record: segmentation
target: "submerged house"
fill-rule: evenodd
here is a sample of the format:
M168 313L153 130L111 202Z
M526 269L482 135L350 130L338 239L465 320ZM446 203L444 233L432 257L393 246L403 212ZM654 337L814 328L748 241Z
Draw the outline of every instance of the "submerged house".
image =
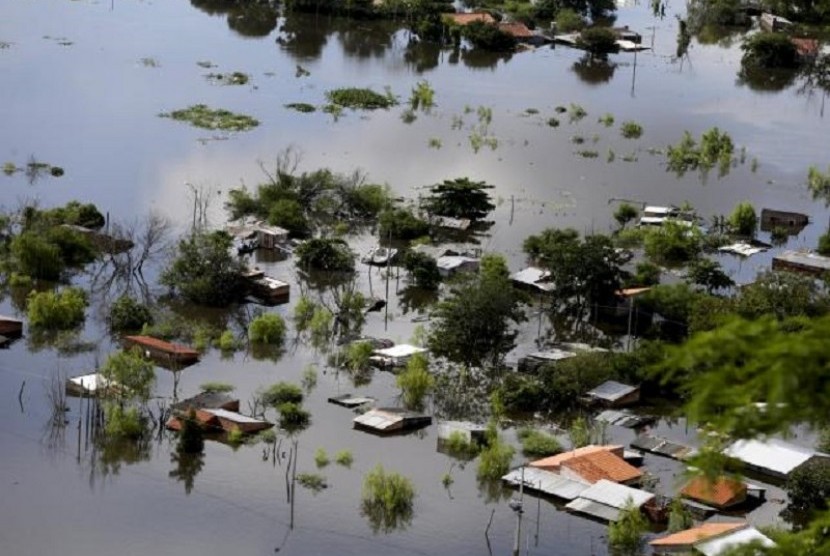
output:
M277 279L267 275L264 275L250 280L250 285L252 294L267 304L278 304L287 303L290 298L290 285L286 282Z
M744 503L747 497L747 484L734 478L722 476L714 480L710 480L703 476L692 478L681 490L680 495L684 497L717 509L726 509Z
M238 412L240 407L240 403L238 399L233 398L226 393L205 391L192 397L171 405L170 408L174 413L187 413L191 410L204 409L224 409L230 411Z
M66 381L66 393L71 396L105 396L111 393L115 394L122 391L123 387L117 382L108 380L101 374L97 372L68 378Z
M827 455L778 439L762 440L738 440L726 448L725 454L741 462L747 469L776 478L785 478L797 468L806 463L817 458L827 458Z
M578 497L564 507L571 512L585 514L601 520L614 522L619 520L622 511L630 505L642 509L656 498L654 494L603 479L596 483L580 493Z
M558 348L550 348L545 350L531 353L523 357L519 358L517 368L518 372L535 373L541 366L574 357L578 354L573 351L569 351Z
M361 429L383 434L402 432L408 430L420 428L431 424L432 420L430 416L398 408L375 408L353 419L353 424L355 428Z
M0 315L0 335L10 339L13 339L22 336L23 326L23 321L12 317L4 316Z
M770 539L745 522L710 522L654 540L649 543L655 554L702 554L706 556L718 556L735 547L752 542L757 542L764 546L773 546L774 544Z
M639 402L640 398L640 387L628 385L611 380L608 380L595 388L587 392L585 396L589 402L612 408L621 407Z
M794 212L763 208L760 217L760 227L762 231L771 232L777 228L782 228L791 234L797 234L805 227L809 224L809 218L806 214Z
M775 256L772 261L772 270L785 270L803 273L819 277L825 273L830 272L830 257L823 256L816 253L804 251L796 251L790 250Z
M627 462L623 459L624 448L620 445L591 445L566 452L531 462L528 466L557 474L566 478L587 484L594 484L601 480L605 480L628 485L639 483L643 475L641 471Z
M550 293L555 287L551 280L551 272L534 266L530 266L517 272L513 273L509 277L514 286L523 289L534 291L541 293Z
M439 273L443 278L447 278L461 272L478 272L480 265L480 259L457 255L447 255L438 257L436 261Z
M141 349L145 356L158 362L163 365L178 367L190 365L196 363L199 358L199 352L186 346L169 342L149 336L135 335L133 336L124 336L124 345L129 348L137 347Z
M426 353L427 349L407 344L398 344L388 348L376 349L370 359L375 363L384 366L398 367L405 365L412 356L419 353Z
M207 432L229 432L239 431L245 434L253 434L274 427L273 423L243 415L237 412L219 408L213 409L195 409L193 413L201 428ZM181 430L183 425L182 421L183 417L174 415L166 423L167 428L177 431Z

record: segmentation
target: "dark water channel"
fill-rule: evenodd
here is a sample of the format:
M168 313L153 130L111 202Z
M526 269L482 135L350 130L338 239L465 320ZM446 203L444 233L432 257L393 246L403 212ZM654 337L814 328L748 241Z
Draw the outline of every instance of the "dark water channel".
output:
M301 170L325 166L344 173L360 169L401 196L416 197L421 186L464 175L496 184L497 209L483 248L506 254L513 270L520 266L522 239L549 226L572 226L582 231L609 231L614 197L663 204L689 202L704 216L728 213L737 202L809 213L814 222L787 246L813 246L827 219L825 206L812 202L804 184L808 165L827 166L830 129L821 114L821 96L803 95L794 86L779 92L756 91L737 82L739 45L692 44L688 59L674 60L677 5L661 20L638 4L620 7L618 21L642 32L653 49L633 55L620 53L603 65L589 64L580 52L559 47L501 56L408 47L408 35L397 26L300 15L280 20L226 9L221 1L0 1L0 122L0 162L26 163L30 156L65 168L65 176L28 183L24 175L0 176L0 205L9 210L33 199L48 207L76 199L97 204L119 222L133 222L153 210L171 217L182 231L191 221L187 183L214 189L210 220L221 225L224 190L262 179L257 161L269 165L279 151L292 146L302 153ZM55 376L87 373L113 349L98 307L92 306L82 337L95 349L70 356L20 340L0 354L0 555L179 554L393 554L487 554L484 531L494 509L490 537L492 554L508 554L513 542L514 517L505 500L494 500L476 485L474 464L453 471L455 482L448 491L440 483L453 460L437 452L435 427L403 437L381 438L352 430L349 411L326 403L330 395L349 392L371 395L390 405L397 401L393 375L377 372L370 384L356 389L347 377L325 370L325 357L302 345L289 349L276 363L239 354L228 360L213 351L179 377L178 394L191 396L202 382L233 382L244 405L257 388L282 380L299 382L304 368L313 363L321 370L317 387L308 398L314 424L299 436L299 471L314 471L314 450L352 450L356 461L350 470L332 464L323 470L331 487L316 495L298 488L293 520L286 500L284 468L263 460L261 446L233 448L210 441L191 492L169 475L174 442L163 436L139 454L117 454L112 462L76 438L81 407L73 400L64 430L52 430L46 384ZM337 121L322 112L303 114L283 108L289 102L324 104L324 91L343 86L389 87L404 100L415 83L426 78L435 90L437 107L408 125L400 120L401 108L365 114L347 111ZM527 554L606 554L603 525L562 512L545 500L538 507L530 503L521 545ZM412 478L417 489L414 520L405 530L375 535L358 511L362 475L378 463ZM679 140L684 129L697 135L714 125L729 132L748 160L722 178L691 173L679 178L665 170L663 155L648 152ZM228 135L197 129L155 115L199 102L249 114L262 121L254 131ZM414 333L413 315L393 299L387 324L382 313L370 314L365 332L406 342ZM474 152L469 139L479 105L493 109L487 132L499 145ZM645 135L632 142L596 121L604 113L643 124ZM744 260L722 259L740 281L769 265L771 253ZM220 86L204 78L210 71L248 73L252 80L245 86ZM291 261L258 260L261 267L295 285L299 279ZM361 267L361 289L377 295L385 289L382 272ZM650 459L668 493L679 466ZM156 391L159 399L173 397L173 374L159 368ZM572 125L554 107L582 104L589 116ZM659 432L683 439L688 431L664 423ZM20 306L7 297L0 300L0 313L15 313ZM375 240L360 236L354 248L365 250ZM598 158L582 158L576 150L598 150ZM526 344L535 337L535 325L520 336ZM772 522L775 511L764 511L758 519ZM554 115L562 121L557 129L545 124ZM611 431L621 440L629 440L630 431ZM581 147L571 142L575 134L587 138ZM292 305L276 309L288 316Z

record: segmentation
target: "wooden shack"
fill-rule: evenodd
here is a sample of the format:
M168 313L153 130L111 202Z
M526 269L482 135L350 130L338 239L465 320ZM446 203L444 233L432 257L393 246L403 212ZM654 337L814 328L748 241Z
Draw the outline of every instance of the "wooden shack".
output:
M23 321L12 317L4 316L0 315L0 335L10 339L18 338L22 336L23 326Z
M774 257L772 261L772 269L798 272L818 277L830 272L830 257L823 256L816 253L804 251L787 251Z
M771 232L777 228L784 229L791 234L796 234L809 224L809 217L805 214L795 212L785 211L763 208L761 212L760 221L760 226L762 231Z
M433 421L430 416L398 408L375 408L353 419L354 427L372 432L383 434L396 433L428 426Z

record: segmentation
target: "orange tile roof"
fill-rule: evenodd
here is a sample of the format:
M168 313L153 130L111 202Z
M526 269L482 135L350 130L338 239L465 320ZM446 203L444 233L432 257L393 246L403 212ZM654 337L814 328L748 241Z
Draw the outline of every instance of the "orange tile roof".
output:
M511 23L499 23L498 28L502 31L516 38L532 38L534 35L530 29L520 22L513 22Z
M199 356L198 351L183 345L176 344L148 336L138 336L126 336L125 339L136 344L152 348L169 353L182 355Z
M649 544L657 547L680 547L691 546L701 541L716 537L748 526L746 522L716 522L714 523L704 523L699 526L675 533L662 538L651 541Z
M683 496L721 507L726 505L737 498L741 499L745 496L747 488L743 482L727 477L720 477L713 482L702 476L694 478L685 485L681 491Z
M799 55L804 56L813 56L817 54L819 50L819 44L817 40L804 38L790 38L791 42L796 48Z
M584 455L603 451L610 452L621 451L623 447L618 445L607 445L603 446L597 445L590 445L538 460L528 463L532 467L546 469L551 471L558 472L563 462L574 458L578 458Z
M478 12L476 13L458 13L444 14L444 18L448 19L454 23L463 26L473 22L478 21L489 24L495 24L495 19L488 13Z
M642 476L642 472L628 463L622 458L609 451L596 451L563 462L561 466L566 467L591 484L603 479L619 483L623 483L637 479Z

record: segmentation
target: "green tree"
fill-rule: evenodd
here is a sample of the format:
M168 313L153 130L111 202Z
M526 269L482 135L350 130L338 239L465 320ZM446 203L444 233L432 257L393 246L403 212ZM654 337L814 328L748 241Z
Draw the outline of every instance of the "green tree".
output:
M40 292L32 291L27 298L27 313L29 324L32 328L44 330L66 330L74 328L83 323L85 316L85 310L88 304L86 294L80 288L70 287L57 292L50 291Z
M242 276L243 264L231 254L232 238L224 232L198 232L179 242L176 257L162 273L160 283L178 292L188 300L196 304L221 307L243 298L245 291L245 285Z
M513 348L518 331L513 326L525 320L524 314L520 309L518 297L507 280L498 278L486 279L479 276L452 288L448 297L437 305L434 316L434 323L428 341L430 352L439 357L444 357L453 362L476 367L486 366L495 367L501 362L505 354Z
M648 522L638 507L634 505L632 501L630 499L620 512L620 515L617 521L610 524L608 530L608 541L610 546L623 554L638 554L642 546L643 540L643 536L648 530Z
M385 211L380 214L379 221L379 233L382 238L388 238L404 240L411 240L420 238L429 234L429 223L420 218L409 208L394 208Z
M788 69L795 68L799 65L799 57L795 46L787 34L768 32L760 32L746 38L741 46L743 53L741 63L743 67L749 67L769 69L778 68Z
M689 282L703 286L709 294L721 289L725 289L734 286L734 282L723 270L721 266L718 262L707 259L701 259L694 262L689 268L687 279Z
M119 385L115 390L122 400L134 399L144 403L149 399L155 380L154 364L143 356L140 348L116 352L110 355L102 366L100 371L101 375L109 381Z
M653 286L659 284L662 273L662 269L658 266L648 261L643 261L636 264L634 274L627 278L625 283L627 287L644 287Z
M507 51L513 49L516 44L516 39L511 35L501 30L497 26L480 21L475 21L462 27L461 32L461 36L472 44L474 48L492 51Z
M286 331L286 325L284 320L278 313L266 313L257 317L250 323L248 331L249 337L252 342L277 346L281 346L283 344Z
M15 264L18 273L42 280L53 281L58 281L64 268L60 250L55 244L49 242L40 234L33 232L23 232L12 239L10 246L10 252Z
M110 306L109 321L110 329L115 332L135 332L139 331L146 325L152 325L154 321L152 314L148 306L141 303L127 295L122 295Z
M482 181L475 182L465 177L452 180L446 180L442 183L431 186L429 196L424 199L424 208L431 214L457 218L476 220L486 217L495 207L487 190L495 187Z
M333 238L313 238L302 243L296 250L297 260L296 265L301 268L326 271L347 272L354 270L354 255L344 240Z
M661 227L649 230L644 239L644 250L649 259L660 264L673 265L681 265L693 260L699 255L702 249L702 234L696 226L688 226L673 222L665 222Z
M671 502L669 507L670 511L668 521L668 533L674 533L691 528L694 524L693 516L683 503L680 497L676 497Z
M795 511L806 512L817 510L824 510L828 508L827 502L830 497L830 461L823 458L808 461L794 470L787 478L786 487L790 508Z
M310 225L303 208L296 199L285 198L278 200L271 205L268 215L268 219L269 223L286 229L293 237L303 237L309 234L310 229Z
M292 383L282 381L274 384L258 395L260 400L264 405L271 406L276 408L286 403L302 404L303 398L303 393L301 387Z
M765 271L758 274L754 282L742 287L735 302L735 313L747 319L759 318L765 315L772 315L779 319L801 316L812 317L822 315L830 311L830 297L825 286L821 285L810 277L790 272Z
M583 17L578 13L572 9L568 8L564 8L559 10L555 17L556 31L559 33L569 33L579 31L585 27L586 23Z
M510 465L515 452L514 448L506 443L501 439L495 424L491 424L487 432L487 446L480 452L479 459L479 464L477 470L477 477L479 481L494 481L498 480L509 471Z
M590 27L581 31L577 40L578 46L587 50L594 55L601 55L617 51L618 47L616 43L617 38L614 32L610 28L606 27L594 26L596 27Z
M410 480L395 472L387 472L380 464L366 474L363 481L361 508L361 513L367 517L374 532L382 531L387 532L400 528L405 528L411 521L413 513L413 504L415 496L415 490Z
M754 208L751 203L745 201L738 204L733 211L729 218L729 223L732 228L737 234L750 237L754 236L758 218Z
M823 233L819 238L818 243L816 251L820 254L824 256L830 256L830 231Z
M614 218L620 226L620 228L624 228L627 224L638 217L639 211L633 205L623 202L625 203L620 204L614 213Z
M405 256L403 262L404 267L407 271L416 287L431 290L437 289L441 281L441 276L438 268L436 259L423 252L409 251Z
M424 354L418 353L411 357L407 363L405 370L396 378L396 384L400 388L403 404L406 408L420 410L423 406L423 398L433 390L436 381L429 371L429 360Z

